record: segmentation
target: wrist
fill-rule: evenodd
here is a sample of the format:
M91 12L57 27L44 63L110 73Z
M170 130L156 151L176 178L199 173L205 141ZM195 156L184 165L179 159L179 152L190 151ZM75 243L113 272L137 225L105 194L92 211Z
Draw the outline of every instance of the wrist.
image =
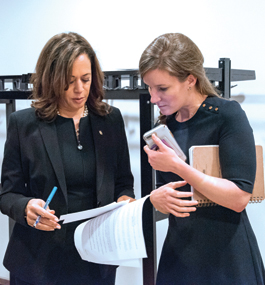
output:
M172 172L179 175L180 177L180 173L183 169L183 168L186 164L185 162L176 155L176 157L174 157L173 162L172 169L171 173Z

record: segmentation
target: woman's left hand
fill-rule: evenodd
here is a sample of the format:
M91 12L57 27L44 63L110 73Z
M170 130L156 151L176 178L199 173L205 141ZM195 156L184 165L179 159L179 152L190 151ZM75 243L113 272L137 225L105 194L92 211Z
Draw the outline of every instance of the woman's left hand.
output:
M144 146L144 150L147 154L148 156L148 160L153 169L165 172L175 172L176 174L176 168L180 163L184 163L177 155L174 150L167 146L154 134L153 133L152 138L154 142L158 147L158 150L154 151L155 150L150 150L148 146Z
M190 216L190 213L196 211L196 207L199 203L197 201L187 200L182 198L188 198L193 196L193 192L188 192L178 191L177 188L182 187L188 183L185 181L178 181L176 182L171 182L162 186L157 189L153 190L150 195L150 200L153 205L156 209L162 213L167 214L172 214L177 217L186 217Z
M122 195L124 196L119 197L117 201L118 202L129 200L130 200L129 203L135 201L135 199L130 197L126 195Z

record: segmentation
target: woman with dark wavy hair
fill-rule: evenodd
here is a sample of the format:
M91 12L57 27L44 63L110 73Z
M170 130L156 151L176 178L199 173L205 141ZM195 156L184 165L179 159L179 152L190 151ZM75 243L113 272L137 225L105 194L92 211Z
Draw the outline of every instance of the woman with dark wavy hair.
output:
M154 134L153 139L158 147L158 151L150 150L146 145L144 149L152 167L157 170L156 177L158 189L151 192L150 199L154 207L163 213L169 214L169 227L162 251L157 276L157 285L174 284L186 285L193 284L200 285L205 284L236 285L257 284L262 285L265 281L264 267L256 239L247 216L245 208L249 201L254 185L256 169L256 158L253 132L244 111L236 101L223 99L217 93L206 76L203 66L204 59L202 53L192 40L180 33L171 33L157 37L144 51L139 62L139 69L144 82L148 85L152 103L157 105L160 110L159 123L167 124L187 158L186 163L178 157L174 151L161 142ZM222 178L213 177L200 172L189 165L189 148L195 145L219 145L219 150ZM216 204L216 206L197 207L197 201L190 200L191 194L191 186Z
M115 284L116 266L101 265L83 261L74 247L74 232L80 221L61 225L58 219L61 215L103 206L112 202L128 199L134 200L133 181L130 165L127 141L122 117L120 111L104 102L103 75L96 54L86 39L75 33L62 33L51 38L44 47L39 57L36 67L36 73L32 76L33 90L32 96L33 100L32 107L11 114L7 133L2 170L0 200L0 210L15 221L14 227L4 259L4 264L11 274L11 285L33 284L37 285L60 284L64 285L83 284ZM53 186L59 187L47 210L42 209ZM37 216L41 216L39 223L35 223Z

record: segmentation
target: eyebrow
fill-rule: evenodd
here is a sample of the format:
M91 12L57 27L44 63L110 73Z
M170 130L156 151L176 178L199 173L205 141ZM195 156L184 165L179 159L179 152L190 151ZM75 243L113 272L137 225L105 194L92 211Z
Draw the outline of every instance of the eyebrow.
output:
M83 75L82 74L82 78L84 76L91 76L91 73L87 73ZM76 77L73 75L71 75L71 77Z
M153 86L155 86L155 87L168 86L170 84L158 84ZM148 87L149 85L144 82Z

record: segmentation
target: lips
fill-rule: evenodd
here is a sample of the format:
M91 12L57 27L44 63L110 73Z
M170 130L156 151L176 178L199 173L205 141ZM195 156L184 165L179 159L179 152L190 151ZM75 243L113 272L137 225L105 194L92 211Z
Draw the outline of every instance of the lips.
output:
M163 115L169 115L170 114L172 110L169 105L157 105L160 111Z
M79 103L83 101L84 99L84 97L80 97L82 98L73 98L73 100Z

